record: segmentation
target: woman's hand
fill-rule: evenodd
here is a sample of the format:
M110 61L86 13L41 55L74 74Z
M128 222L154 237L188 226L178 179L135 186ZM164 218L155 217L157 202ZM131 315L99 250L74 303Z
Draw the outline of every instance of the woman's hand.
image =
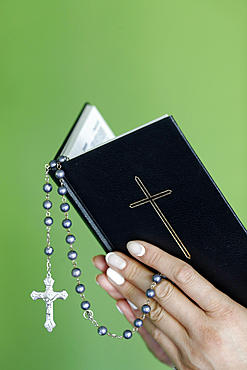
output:
M139 332L148 347L159 360L170 366L174 363L178 370L230 370L247 370L247 309L243 307L215 288L189 265L154 246L145 242L131 242L126 246L135 259L118 252L108 254L105 260L104 256L96 256L93 260L96 267L103 272L96 278L99 284L117 301L117 305L129 321L133 324L134 319L142 315L141 308L147 299L145 292L151 285L153 273L137 261L138 260L158 271L170 280L163 279L155 288L155 297L150 300L151 312L147 315ZM138 309L133 311L126 300L132 302Z

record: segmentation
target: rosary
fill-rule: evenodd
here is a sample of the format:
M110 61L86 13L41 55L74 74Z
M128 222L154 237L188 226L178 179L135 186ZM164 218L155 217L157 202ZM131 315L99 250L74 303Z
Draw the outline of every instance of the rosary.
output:
M58 180L60 184L58 188L58 194L62 196L62 202L60 206L60 209L64 215L62 223L63 228L67 230L66 242L69 247L69 251L67 255L68 259L72 262L73 267L71 273L74 278L76 278L76 285L75 290L82 300L80 305L83 312L83 317L91 322L97 329L98 334L102 336L106 335L113 338L122 339L120 338L130 339L135 332L142 326L146 315L151 311L150 303L149 299L155 297L155 287L162 279L162 274L153 274L151 287L146 291L147 301L141 308L142 313L141 317L134 320L133 326L132 330L125 330L121 336L110 333L105 326L100 326L94 318L94 314L90 307L90 302L87 301L84 293L85 287L80 281L81 271L77 266L76 260L78 255L73 246L76 240L75 236L71 234L70 228L72 223L68 215L70 207L65 196L67 193L67 189L64 185L65 172L62 168L62 163L66 161L68 157L60 156L57 161L53 160L48 164L45 165L45 184L43 185L43 189L46 194L46 199L43 203L43 207L46 211L46 216L44 220L47 235L46 242L46 246L44 252L47 257L47 275L44 282L46 288L44 292L32 291L31 296L32 300L43 299L46 304L46 321L44 326L50 333L56 325L53 319L53 302L57 299L67 299L68 293L64 290L60 292L54 292L53 287L54 281L51 276L51 264L50 260L54 250L51 246L50 239L50 232L53 221L50 211L52 204L49 198L49 195L52 190L52 186L50 183L49 171L55 171L55 176Z

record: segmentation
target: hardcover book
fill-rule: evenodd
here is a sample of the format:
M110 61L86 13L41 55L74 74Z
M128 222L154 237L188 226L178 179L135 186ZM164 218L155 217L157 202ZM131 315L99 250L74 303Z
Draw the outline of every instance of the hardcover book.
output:
M128 254L126 243L131 240L144 240L187 262L216 287L247 308L246 284L247 280L247 232L186 139L172 116L166 115L127 133L115 138L113 133L96 108L86 104L56 156L63 154L70 159L62 164L65 171L65 185L68 191L68 197L75 208L94 234L106 252L119 251Z

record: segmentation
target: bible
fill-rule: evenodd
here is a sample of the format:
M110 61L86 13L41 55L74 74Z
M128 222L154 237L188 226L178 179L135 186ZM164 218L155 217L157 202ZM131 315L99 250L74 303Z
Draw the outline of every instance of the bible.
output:
M246 284L247 280L247 232L190 145L172 116L165 115L125 134L116 137L94 105L86 104L55 157L63 155L69 158L63 165L65 173L64 183L68 191L67 195L70 201L96 237L106 252L119 251L128 254L126 243L131 240L143 240L153 244L176 257L183 260L191 265L217 288L247 308ZM51 170L54 181L58 182Z

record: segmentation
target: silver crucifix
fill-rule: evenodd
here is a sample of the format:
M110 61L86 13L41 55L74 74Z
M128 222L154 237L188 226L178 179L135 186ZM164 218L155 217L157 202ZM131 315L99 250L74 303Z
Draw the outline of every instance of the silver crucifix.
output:
M50 333L56 325L53 319L53 302L57 299L61 299L65 300L69 294L64 290L60 292L54 292L53 289L54 280L51 276L47 276L45 280L44 281L46 288L45 292L41 292L33 291L30 296L33 300L42 299L45 301L46 305L46 321L44 325L45 329L46 328Z

